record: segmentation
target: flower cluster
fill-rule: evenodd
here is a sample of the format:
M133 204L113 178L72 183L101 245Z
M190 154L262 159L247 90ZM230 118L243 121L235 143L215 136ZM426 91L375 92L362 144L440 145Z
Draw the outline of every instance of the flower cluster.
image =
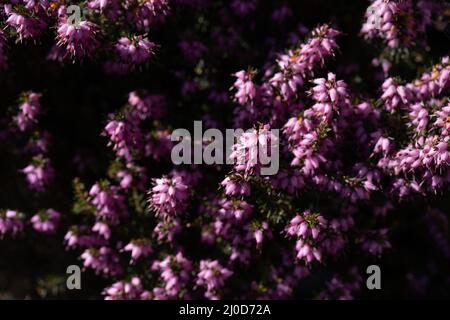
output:
M178 252L175 256L167 256L163 261L156 261L152 264L151 269L159 273L163 281L163 286L154 288L153 292L155 299L162 300L180 298L189 298L188 292L185 291L187 286L191 280L191 274L193 267L191 261L184 257L182 253Z
M48 59L62 62L66 60L82 60L102 56L109 61L104 65L109 71L126 73L132 71L134 67L146 61L152 57L155 45L141 34L149 31L151 25L163 21L168 11L168 0L124 1L113 0L103 1L94 0L78 5L72 5L59 1L10 1L5 1L0 8L1 15L6 17L5 24L13 37L22 41L29 40L37 41L44 37L48 30L55 30L53 47L49 50ZM122 16L121 28L133 36L113 39L106 35L112 21L118 20ZM0 37L0 62L5 62L3 33ZM112 53L116 48L116 56ZM5 63L1 63L2 67L5 67Z
M178 213L182 213L185 208L186 202L189 195L188 190L188 186L184 184L183 180L181 176L176 176L173 178L163 177L155 180L154 185L149 193L149 202L151 206L155 211L158 216L167 217Z
M217 299L215 292L219 289L224 286L225 280L231 276L233 272L226 268L222 267L217 260L212 261L210 260L201 260L200 263L200 271L197 276L196 284L200 286L204 286L206 289L205 297L212 299Z
M56 232L59 225L60 219L61 214L55 210L51 208L45 211L40 212L32 217L30 221L31 221L34 229L38 232L48 234L52 234Z
M326 225L326 220L321 216L317 214L313 214L308 210L301 215L298 215L290 221L290 223L286 229L286 234L297 238L296 246L297 254L297 259L304 259L309 263L315 260L320 261L322 260L322 254L318 244L323 236L323 230Z
M9 233L14 236L15 235L23 230L24 225L23 221L23 217L19 212L12 210L7 210L5 211L0 213L0 234L3 238L4 235Z
M143 300L147 299L151 297L150 293L142 288L141 280L137 277L133 277L130 282L119 281L104 290L105 299L108 300L139 300L139 299Z
M401 45L405 47L411 46L414 41L418 41L422 42L427 27L432 24L433 18L438 12L444 8L444 4L438 0L423 0L419 1L405 0L374 0L371 5L367 8L365 15L366 21L362 27L361 32L366 39L370 39L379 38L384 40L388 47L392 48L396 48Z

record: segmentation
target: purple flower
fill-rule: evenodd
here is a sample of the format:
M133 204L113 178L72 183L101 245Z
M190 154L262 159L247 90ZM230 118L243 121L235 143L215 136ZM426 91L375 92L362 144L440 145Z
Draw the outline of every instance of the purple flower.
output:
M111 230L108 224L103 222L97 221L92 228L92 232L96 232L104 238L104 239L109 240L111 236Z
M148 201L151 209L155 211L156 215L164 217L172 216L183 211L187 205L187 200L189 195L188 190L188 186L184 184L183 180L179 175L172 178L164 177L154 180L153 186L148 193L149 195Z
M43 31L47 28L47 24L46 24L44 19L35 18L30 15L23 15L16 12L12 8L11 4L4 4L4 10L8 17L6 23L10 26L14 28L20 39L35 38L39 37Z
M125 0L123 4L124 8L126 8L126 17L129 22L137 25L138 29L148 31L151 25L157 22L163 21L165 17L168 12L168 8L169 0L147 0L139 2L132 0Z
M231 200L231 201L223 199L221 202L221 207L218 212L222 216L227 218L231 218L239 220L244 220L248 218L251 214L253 210L253 206L245 201L241 200Z
M422 101L437 96L450 86L450 60L449 56L446 56L441 59L441 62L435 65L430 72L423 73L421 77L413 82L412 84L409 84L409 88L413 91L417 99L419 99Z
M162 278L164 286L162 287L154 287L153 292L156 300L161 300L183 298L189 298L183 296L187 293L183 290L191 279L192 263L191 261L184 257L182 253L178 252L175 256L168 255L163 261L155 261L152 265L151 269L160 273L160 277Z
M363 281L363 277L358 272L359 268L353 266L350 270L345 272L343 276L339 275L335 275L326 285L326 287L319 295L320 299L327 300L353 300L356 293L361 290L362 285Z
M235 170L238 172L243 172L246 174L253 174L251 173L259 174L261 167L261 160L263 156L271 156L271 149L279 143L279 139L270 129L270 125L265 125L260 128L249 130L243 133L239 138L237 144L233 145L230 157L235 163Z
M179 220L175 219L171 219L169 220L163 220L159 222L158 223L153 231L154 236L156 237L158 241L164 241L173 242L175 237L175 235L179 234L183 229L183 228Z
M59 223L61 214L55 210L50 208L48 210L40 212L32 217L30 220L34 229L38 232L46 234L54 234L57 230Z
M268 223L267 222L263 222L260 227L255 230L253 234L254 234L254 238L256 242L256 247L259 249L261 249L262 245L263 242L265 237L269 238L269 239L273 237L273 235L270 228Z
M111 139L110 145L113 145L114 150L116 151L117 155L123 157L128 160L131 160L132 156L132 151L128 143L130 139L127 131L126 130L126 126L125 122L112 120L106 125L105 129L105 133L110 136L110 141Z
M256 85L252 82L253 72L240 71L235 74L236 80L233 86L235 87L237 91L235 95L235 99L240 105L245 105L251 102L256 98L257 94L257 89Z
M14 119L20 131L25 131L31 129L37 122L37 117L40 113L41 109L40 100L41 94L32 92L32 93L28 94L25 101L19 106L20 112Z
M366 12L366 16L367 20L362 27L361 32L368 40L376 37L385 38L389 47L396 47L399 45L398 32L399 32L395 24L395 18L400 13L400 9L397 3L393 1L392 2L388 2L381 0L375 0L369 7Z
M86 248L105 245L105 239L104 239L92 234L89 227L84 225L78 226L72 226L66 234L63 240L66 242L67 248L73 249L78 247L81 248Z
M402 107L411 100L412 95L410 89L406 86L402 86L397 84L394 78L389 78L383 83L382 87L383 93L381 99L384 101L386 110L389 112L394 112L395 109Z
M368 231L364 236L362 240L363 242L361 248L364 252L368 253L375 256L381 256L384 250L391 248L391 245L387 237L388 229L381 229L377 230Z
M110 276L114 277L119 276L123 273L123 268L121 267L118 255L110 248L106 247L102 247L98 249L92 248L86 249L80 256L83 261L84 267L93 269L97 274L102 274L106 276Z
M310 210L306 210L302 215L298 215L291 220L290 224L286 227L285 231L287 235L298 238L295 246L297 253L297 259L301 260L304 259L308 264L315 260L322 262L322 250L320 246L320 243L322 239L322 231L325 227L327 222L320 214L313 214Z
M336 75L332 73L328 73L327 78L314 79L313 82L316 86L312 88L312 93L313 99L317 101L320 104L326 104L328 103L338 105L345 102L348 96L347 86L344 81L340 80L336 80ZM323 106L324 111L320 112L325 115L332 110L331 105L328 110L328 108Z
M90 0L88 3L89 8L95 9L99 9L101 12L108 6L116 4L117 0Z
M250 185L241 175L237 174L229 176L228 176L221 182L221 186L224 187L225 193L226 195L233 196L242 195L242 196L246 195L246 196L250 195L250 191L251 191Z
M120 188L113 186L109 187L105 186L101 186L100 184L96 183L91 188L89 192L89 198L90 202L96 209L96 214L97 218L107 221L113 224L117 224L121 218L128 215L127 209L125 205L125 198L120 192Z
M5 211L0 211L0 236L2 237L9 233L13 236L23 231L24 224L23 221L23 214L13 210L7 210Z
M149 297L150 293L144 290L141 281L138 277L133 277L130 282L122 281L117 282L108 287L104 289L103 293L105 296L105 300L137 300L146 299Z
M128 99L128 103L136 109L136 116L144 120L150 117L154 119L158 119L162 118L165 114L167 106L166 105L166 101L164 96L148 94L147 92L143 91L133 91L129 93Z
M154 54L155 44L142 36L137 36L130 38L124 37L120 38L115 46L120 58L125 62L131 63L133 65L138 65L142 64L150 59Z
M28 185L30 189L35 190L39 192L43 192L48 185L50 184L54 177L54 170L51 164L49 159L42 158L41 155L37 157L33 158L33 163L22 169L21 172L25 174Z
M124 247L123 251L130 251L131 253L131 260L130 262L131 264L135 262L141 257L146 257L150 255L153 251L150 245L150 243L148 239L135 239L137 240L133 240Z
M381 153L385 155L389 152L391 143L390 143L389 139L382 137L380 137L376 143L374 149L374 153Z
M206 290L205 295L206 298L215 300L219 298L218 290L225 285L225 281L234 273L228 269L221 266L217 260L200 260L200 270L197 276L196 284L199 286L205 287Z
M133 181L133 176L128 172L123 170L118 172L117 172L116 176L120 179L120 185L123 189L127 189L131 186Z
M63 47L70 56L81 60L86 57L92 57L98 49L100 45L98 38L99 30L97 24L84 20L79 22L79 26L72 25L66 20L61 20L57 30L57 34L58 46Z
M289 100L295 96L297 92L297 88L303 86L306 77L310 75L317 66L323 65L325 57L334 55L334 51L338 48L335 39L340 33L326 25L324 25L315 29L312 34L313 36L308 42L296 50L291 50L286 54L281 55L278 60L278 65L279 71L274 73L269 80L270 85L277 89L285 100ZM274 94L270 88L268 94Z
M151 133L145 137L146 143L144 152L146 156L150 157L156 161L160 161L164 159L170 155L173 146L173 142L171 140L171 133L167 130L157 130Z

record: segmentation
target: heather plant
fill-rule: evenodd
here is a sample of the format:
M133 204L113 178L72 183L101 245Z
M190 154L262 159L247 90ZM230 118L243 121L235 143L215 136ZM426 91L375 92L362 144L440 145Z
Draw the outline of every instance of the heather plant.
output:
M51 0L0 0L0 86L2 94L0 121L0 298L191 299L331 299L445 297L449 295L450 239L449 229L450 131L450 6L443 0L306 1L218 0L93 0L87 1ZM180 129L193 135L200 120L205 132L243 131L226 149L224 161L173 161ZM217 143L217 136L207 135L189 142L189 160L199 159ZM381 291L366 288L367 266L378 265L383 274ZM82 266L81 290L66 288L66 268L71 265ZM276 160L276 170L266 174L265 163L251 151L261 145L265 158Z

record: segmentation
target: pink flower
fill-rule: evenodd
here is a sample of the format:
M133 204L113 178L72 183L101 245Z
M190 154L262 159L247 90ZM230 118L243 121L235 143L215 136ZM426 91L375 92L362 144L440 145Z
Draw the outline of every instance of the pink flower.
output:
M400 12L398 4L395 2L388 2L381 0L375 0L369 7L366 12L366 16L367 20L362 27L361 32L368 40L377 37L383 38L386 40L389 47L397 47L399 44L398 31L394 24L395 24L396 17Z
M278 61L278 65L279 71L274 73L269 80L270 85L279 90L282 97L287 101L292 98L297 94L297 88L303 86L306 77L312 74L314 69L318 66L322 66L324 62L324 58L334 55L334 51L338 48L335 38L341 33L326 25L322 25L314 30L312 34L313 36L309 41L296 50L291 50L286 54L281 55ZM268 93L272 95L272 89Z
M124 157L126 159L131 160L132 155L131 145L129 147L130 135L127 131L125 122L112 120L105 126L105 133L110 136L110 141L109 145L112 145L118 156Z
M188 198L188 186L184 184L183 179L179 176L175 176L174 178L162 177L154 180L154 185L148 193L149 195L148 201L151 209L155 211L157 216L168 217L180 213L184 210L187 204L186 202Z
M124 189L128 189L131 185L133 181L133 176L128 172L123 170L121 171L120 171L116 174L117 178L121 179L120 182L120 186Z
M390 143L389 139L382 137L380 137L375 145L374 149L374 153L383 153L385 156L389 151L390 147Z
M261 249L265 236L266 237L270 239L273 235L268 223L267 222L263 222L261 226L253 232L256 243L256 247L259 249Z
M164 20L165 16L168 12L169 0L148 0L136 3L134 0L124 0L123 5L126 9L126 19L131 23L137 25L138 29L148 31L151 25Z
M146 299L150 296L150 292L144 290L141 281L138 277L133 277L130 282L122 281L117 282L108 287L104 289L103 293L105 296L105 300L135 300Z
M262 230L259 229L254 232L255 240L258 248L259 247L260 247L263 241L263 234Z
M171 151L173 146L173 142L171 140L171 133L167 130L157 130L151 134L150 134L145 137L146 141L145 149L144 151L145 155L150 157L156 161L161 161L170 156Z
M180 233L183 229L183 228L179 220L175 218L176 219L164 220L160 221L156 226L153 231L154 236L156 237L158 241L166 241L173 242L176 235Z
M125 205L125 198L120 192L120 188L113 186L109 187L101 185L97 183L92 186L89 192L89 200L92 205L96 208L96 215L98 219L103 219L113 224L117 224L121 218L128 215L128 211Z
M20 108L20 113L14 119L21 132L31 129L37 122L37 117L41 110L40 100L41 94L32 92L32 93L28 94L24 103L20 105L19 110Z
M365 252L375 256L380 256L384 250L391 248L391 245L389 241L387 236L388 232L388 229L380 229L378 230L374 230L366 233L363 240L362 249Z
M35 190L39 192L43 192L48 185L50 184L54 177L54 170L51 165L50 160L40 157L35 157L33 160L33 164L29 165L20 171L25 174L28 185L30 189Z
M109 226L107 223L97 221L92 228L92 232L96 232L104 238L104 239L109 240L109 239L111 236L111 231Z
M153 291L156 300L160 300L182 298L188 298L187 294L184 290L191 279L192 262L183 256L182 252L178 252L175 256L168 255L164 260L154 262L151 268L154 271L158 271L163 281L163 287L155 287Z
M2 237L8 233L9 233L13 236L23 231L24 224L23 221L23 214L13 210L8 210L4 211L0 211L0 236Z
M106 247L102 247L98 249L94 248L86 249L80 256L83 261L84 266L87 268L92 268L96 273L114 277L119 276L123 273L123 269L120 264L119 258L115 252L110 248Z
M257 94L257 88L252 81L253 74L250 70L249 72L244 71L240 71L233 75L237 78L233 86L238 90L235 95L235 99L239 104L244 105L251 102L256 98Z
M48 209L48 210L40 212L32 217L30 221L31 221L34 229L39 232L46 234L54 234L57 230L59 223L61 214L53 209Z
M221 202L221 207L218 212L222 216L227 218L231 218L239 220L244 220L250 217L253 210L253 206L243 200L231 200L231 201L223 199Z
M137 36L130 38L124 37L120 38L115 46L120 58L125 62L130 63L134 65L138 65L142 64L150 59L154 54L155 44L142 36Z
M116 1L117 0L90 0L88 4L89 7L93 9L98 9L101 11L103 11L107 6L114 5Z
M48 27L44 19L35 18L28 15L23 15L13 11L11 4L4 4L4 10L8 17L6 22L9 26L13 27L19 36L20 39L35 38L39 37L44 30Z
M149 94L145 91L133 91L129 93L128 99L128 103L136 109L136 115L144 120L150 117L154 119L159 119L163 117L166 112L166 100L164 96L160 95L155 95Z
M64 237L64 240L68 248L73 249L78 247L81 248L86 248L100 246L105 245L106 243L105 239L99 237L90 233L90 227L83 225L78 226L76 225L71 227Z
M234 273L228 269L221 266L217 260L200 260L200 270L197 276L196 285L202 286L206 288L205 297L214 300L219 298L218 295L217 290L224 286L225 281Z
M97 25L89 21L80 21L78 26L73 25L64 20L62 20L59 24L57 31L58 46L63 47L73 58L77 58L81 60L86 57L92 57L100 46L100 43L98 39L98 29Z
M384 101L386 110L389 112L394 112L395 109L402 107L411 100L412 96L411 92L409 87L405 86L398 85L395 79L391 78L387 78L389 79L385 80L382 86L383 93L381 99Z
M235 175L228 176L221 182L221 186L225 188L225 194L231 196L242 195L250 195L250 184L246 181L245 181L243 177L237 174Z
M326 226L327 222L320 214L313 214L310 210L306 210L302 215L298 215L291 220L290 224L286 227L285 232L290 236L298 238L295 246L297 253L296 257L299 261L304 259L308 264L316 260L320 262L322 261L322 253L323 249L321 243L324 239L322 233Z
M270 129L270 125L265 125L260 128L249 130L243 133L239 138L237 144L233 145L230 157L235 163L235 170L247 174L255 173L258 174L261 168L264 157L268 157L272 155L271 153L272 149L278 145L279 141L278 137Z
M327 78L322 78L314 79L313 82L316 86L313 87L311 91L313 97L317 102L322 104L329 103L337 105L341 103L345 102L348 96L347 86L344 81L340 80L336 80L336 75L332 73L328 73ZM326 111L321 113L327 113Z
M131 253L131 259L130 263L132 264L133 263L141 257L146 257L150 255L153 251L151 247L148 239L136 239L138 240L133 240L125 246L123 250L126 251L130 251Z

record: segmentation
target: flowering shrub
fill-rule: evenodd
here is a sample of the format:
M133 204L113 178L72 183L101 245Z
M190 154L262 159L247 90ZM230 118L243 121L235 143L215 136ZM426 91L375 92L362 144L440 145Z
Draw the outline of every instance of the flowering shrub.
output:
M450 8L441 0L308 1L216 0L125 0L55 1L13 0L0 3L0 84L2 88L0 123L1 184L0 201L0 297L140 299L292 299L300 298L345 299L376 297L441 297L448 294L450 248L448 191L450 180L450 32ZM245 133L232 145L231 156L243 160L235 164L174 164L170 156L175 143L170 134L179 127L189 130L197 119L208 129L254 129L255 135ZM279 171L266 176L247 148L276 142L279 147ZM366 268L375 263L383 272L383 291L366 290ZM83 265L82 290L66 289L66 267L75 264ZM265 134L271 129L280 129L280 136ZM211 141L203 141L201 148L207 148Z

